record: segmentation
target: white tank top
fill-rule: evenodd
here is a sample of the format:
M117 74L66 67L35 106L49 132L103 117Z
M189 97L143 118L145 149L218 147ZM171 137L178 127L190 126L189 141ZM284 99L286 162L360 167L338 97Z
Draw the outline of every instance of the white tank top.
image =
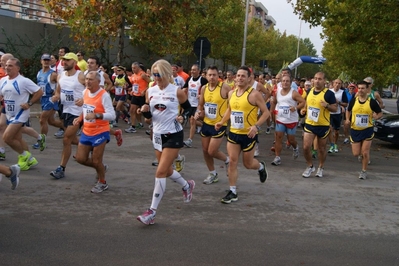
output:
M277 101L276 109L275 109L277 112L276 116L276 120L281 123L286 124L298 122L298 115L297 111L291 112L290 109L291 106L296 107L297 103L292 97L293 90L292 89L285 95L283 97L282 93L281 95L282 87L278 88L276 93Z
M197 107L198 105L199 100L198 98L201 87L201 78L203 77L199 77L197 81L194 81L192 77L191 77L188 83L188 99L190 103L191 107Z
M73 76L67 76L65 70L61 75L59 81L61 92L60 96L61 100L61 104L63 104L63 113L66 113L78 116L81 114L83 109L75 104L75 100L79 99L83 97L83 90L86 88L81 84L78 79L79 73L82 71L78 70Z
M172 84L169 84L165 89L161 90L158 85L148 88L148 95L150 110L152 114L153 132L156 134L162 134L175 133L184 130L182 126L176 119L179 114L179 101L177 97L177 91L179 87Z

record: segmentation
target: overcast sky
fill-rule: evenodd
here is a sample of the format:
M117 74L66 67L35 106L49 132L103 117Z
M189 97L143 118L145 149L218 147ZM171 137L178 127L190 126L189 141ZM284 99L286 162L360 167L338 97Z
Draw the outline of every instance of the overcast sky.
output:
M282 32L286 31L288 35L292 35L299 36L300 22L298 16L293 13L293 9L291 5L287 3L287 0L254 0L260 2L268 9L268 14L274 18L276 22L276 28ZM320 34L322 31L321 27L316 27L309 28L309 24L302 22L300 39L309 38L314 45L317 52L320 56L323 45L324 41L320 38Z

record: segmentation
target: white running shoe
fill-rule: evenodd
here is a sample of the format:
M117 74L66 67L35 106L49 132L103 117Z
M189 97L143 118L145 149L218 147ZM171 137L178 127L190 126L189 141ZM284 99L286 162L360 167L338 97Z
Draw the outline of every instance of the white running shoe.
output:
M320 168L320 166L317 170L317 172L315 176L320 178L323 177L323 168Z
M310 176L315 170L314 166L310 167L307 167L304 172L303 171L302 177L306 178L310 177Z

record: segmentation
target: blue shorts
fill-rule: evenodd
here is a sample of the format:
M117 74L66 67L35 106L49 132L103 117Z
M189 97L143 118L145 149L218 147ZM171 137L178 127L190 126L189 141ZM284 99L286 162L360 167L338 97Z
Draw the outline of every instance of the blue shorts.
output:
M255 146L255 145L258 141L258 136L257 134L254 138L250 138L246 135L241 134L237 134L229 132L227 139L227 141L233 144L238 144L241 146L241 150L244 152L247 152L252 150Z
M227 126L223 126L218 130L220 131L216 131L214 126L208 125L210 124L203 123L200 134L203 137L222 138L225 135Z
M59 110L59 106L58 102L56 102L54 103L50 101L50 97L42 97L41 100L41 107L43 111L47 111L52 110L58 111Z
M296 126L292 128L288 128L285 124L279 123L276 122L275 125L275 131L278 132L283 132L289 135L295 135L296 133L297 126ZM296 122L295 124L297 124Z
M330 131L330 126L313 126L305 123L304 130L305 132L314 134L315 135L320 138L324 139L325 138L329 135Z
M119 96L115 96L114 100L115 98L115 101L119 102L117 101L121 101L125 102L126 100L126 95L117 95Z
M362 130L358 130L352 129L351 128L350 135L351 142L361 142L365 140L371 141L374 137L374 131L373 127L370 127Z
M100 145L105 142L107 142L107 144L110 140L110 133L111 132L108 131L104 132L94 136L89 136L85 135L82 131L79 142L83 145L95 147Z

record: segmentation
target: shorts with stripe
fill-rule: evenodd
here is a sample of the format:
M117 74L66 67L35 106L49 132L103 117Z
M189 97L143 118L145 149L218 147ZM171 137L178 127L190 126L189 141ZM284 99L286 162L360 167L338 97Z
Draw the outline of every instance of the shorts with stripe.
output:
M244 152L248 152L252 150L255 146L255 145L258 141L258 136L257 134L254 138L250 138L246 135L242 134L237 134L230 132L229 133L227 139L227 141L233 144L237 144L240 145L242 151Z
M222 126L217 132L214 126L204 123L203 123L200 134L203 137L205 137L219 138L223 137L225 135L227 126Z
M328 126L313 126L305 123L304 130L305 132L313 134L320 138L324 139L325 138L329 135L330 131L330 127Z
M370 141L374 138L374 131L373 127L371 127L361 130L359 130L351 129L350 134L350 136L351 142L357 143L355 142L361 142L365 140Z
M110 132L108 131L92 136L89 136L81 132L81 135L79 141L80 144L87 146L95 147L100 145L105 142L108 143L110 140Z

